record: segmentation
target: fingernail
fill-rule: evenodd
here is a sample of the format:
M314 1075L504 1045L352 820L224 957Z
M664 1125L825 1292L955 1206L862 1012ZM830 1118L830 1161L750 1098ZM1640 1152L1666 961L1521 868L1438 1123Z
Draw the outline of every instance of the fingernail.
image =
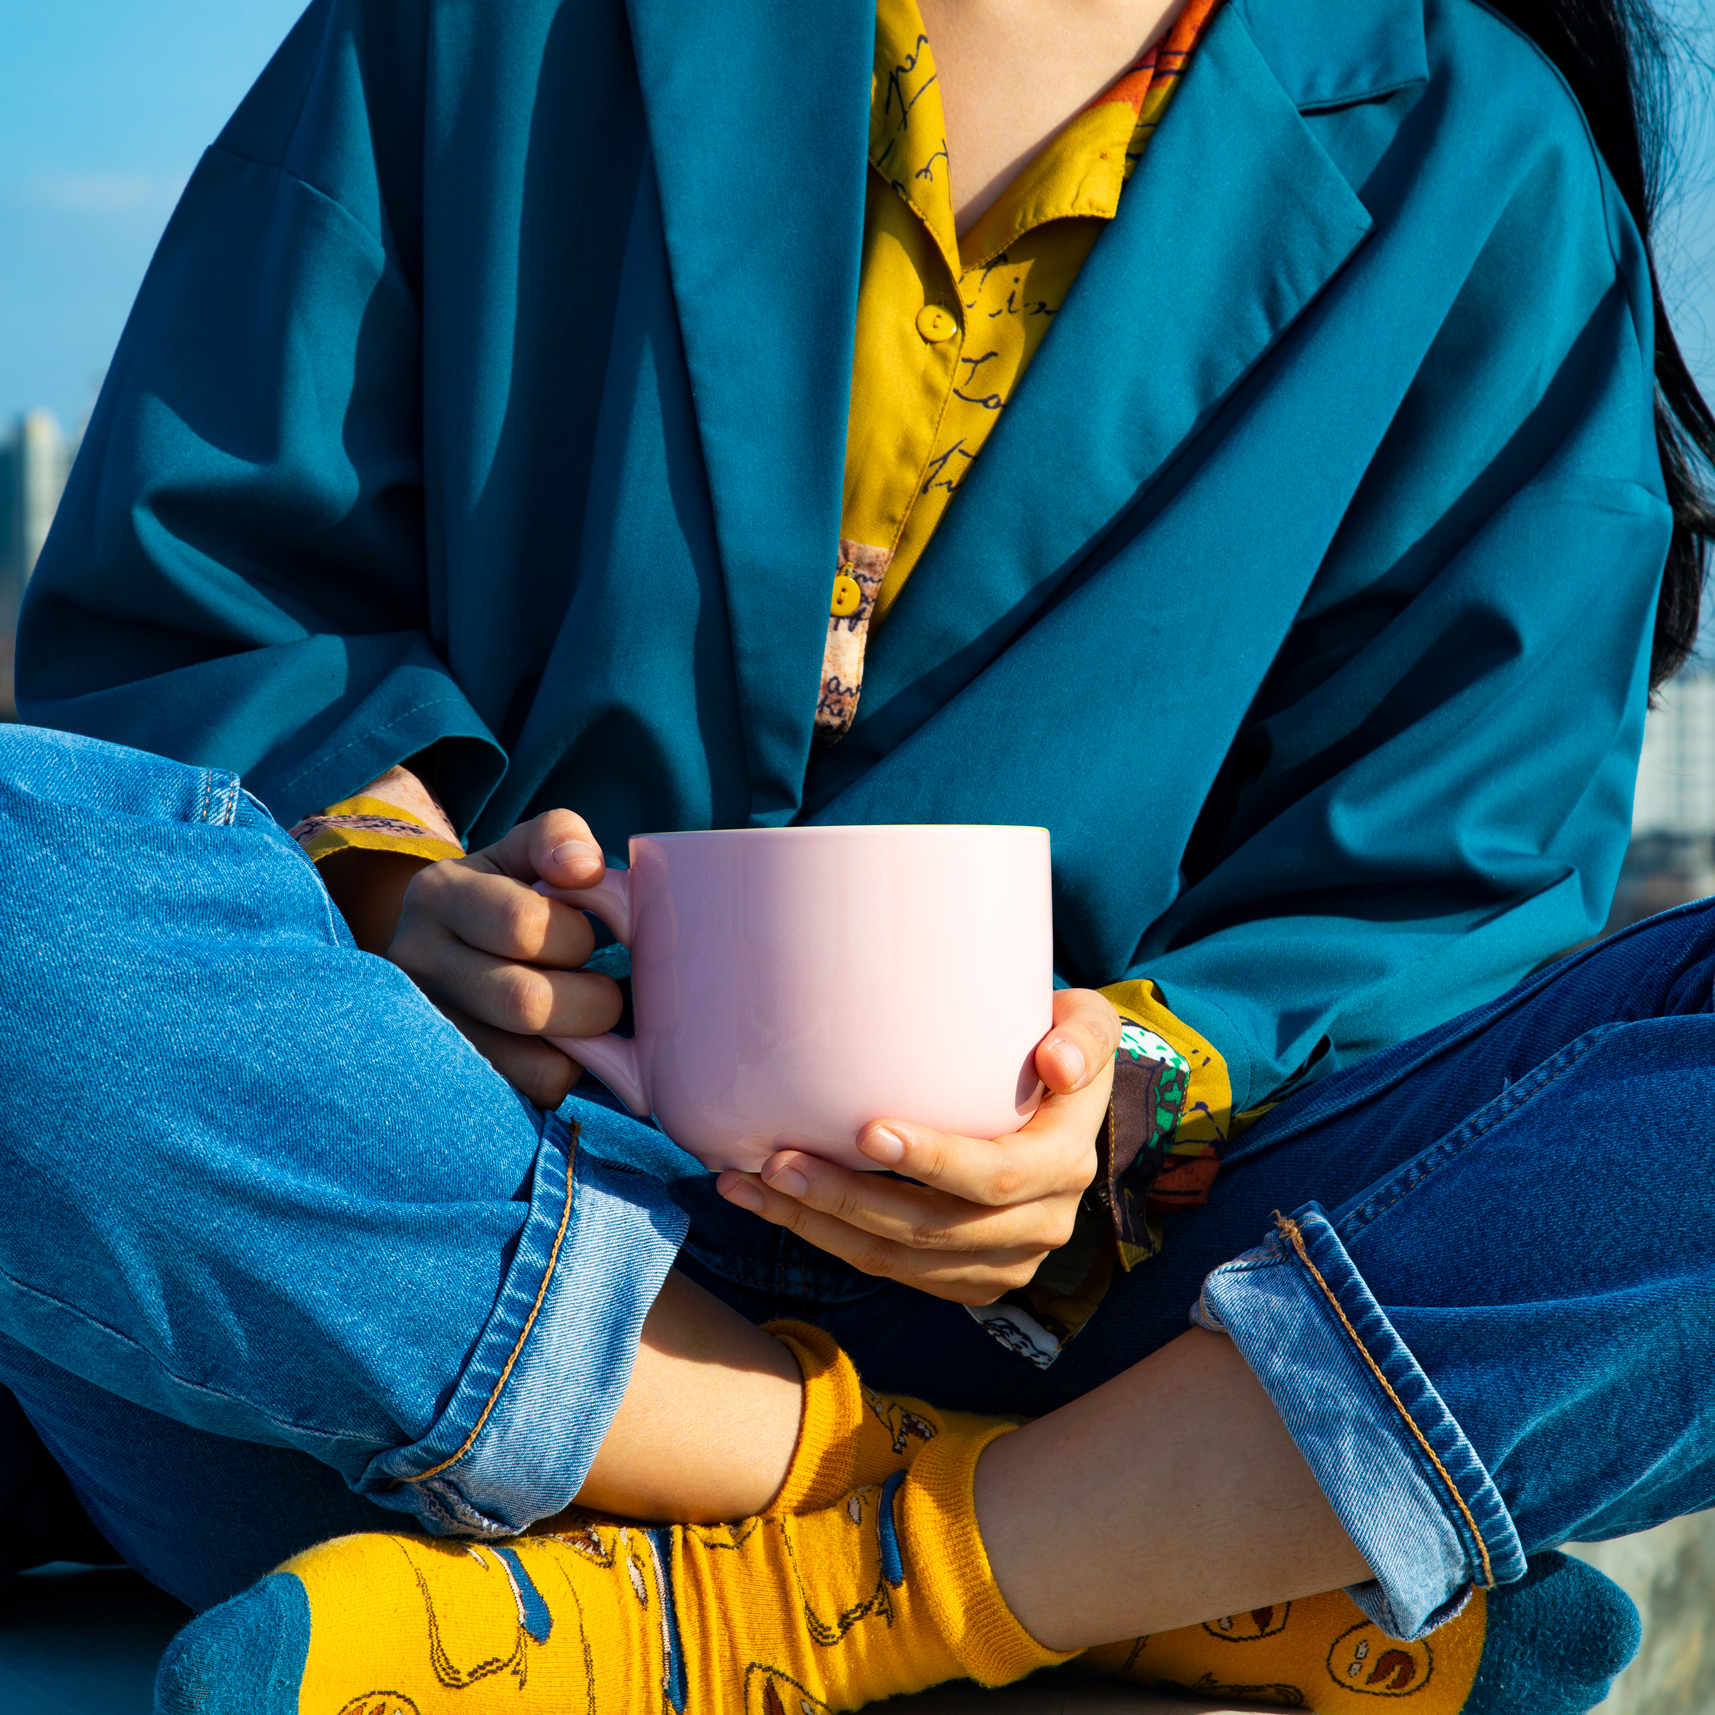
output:
M1053 1045L1069 1077L1069 1082L1075 1087L1083 1081L1087 1065L1085 1057L1081 1050L1070 1040L1063 1039Z
M903 1158L905 1151L904 1141L886 1128L877 1128L865 1133L858 1147L871 1159L886 1165L896 1164Z
M790 1166L783 1165L770 1172L765 1169L764 1176L770 1186L783 1194L797 1198L802 1197L810 1187L804 1175Z
M599 867L605 868L605 860L601 851L590 843L578 840L569 840L556 847L550 854L549 861L552 866L563 869L573 869L593 863Z
M765 1204L762 1193L750 1179L740 1173L721 1174L717 1179L716 1190L728 1201L756 1213L760 1213Z

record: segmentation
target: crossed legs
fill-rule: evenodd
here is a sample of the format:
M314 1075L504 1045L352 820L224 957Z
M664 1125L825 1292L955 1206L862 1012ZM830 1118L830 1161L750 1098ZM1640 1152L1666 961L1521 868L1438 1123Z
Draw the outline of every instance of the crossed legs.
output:
M137 1411L193 1433L206 1459L305 1457L395 1516L435 1533L514 1531L581 1499L634 1515L716 1519L763 1505L793 1455L799 1388L767 1336L669 1274L685 1220L651 1168L652 1135L599 1109L580 1109L581 1137L526 1110L400 977L350 948L301 858L227 777L78 741L18 733L0 736L0 890L12 963L6 1076L21 1105L3 1140L22 1211L0 1231L5 1336L20 1355L7 1378L40 1423L75 1393L53 1443L118 1545L156 1570L173 1555L99 1500L128 1486L86 1463L124 1459L112 1426ZM1527 1423L1499 1409L1492 1368L1528 1358L1533 1324L1561 1343L1622 1291L1638 1305L1634 1350L1585 1364L1575 1397L1616 1418L1662 1340L1697 1342L1708 1227L1700 1212L1709 1052L1703 921L1682 917L1655 948L1598 950L1583 986L1558 976L1495 1016L1311 1091L1248 1135L1228 1171L1240 1188L1245 1160L1286 1162L1337 1208L1219 1273L1207 1331L1135 1346L1105 1385L983 1451L973 1482L976 1518L997 1586L1026 1631L1062 1650L1353 1583L1400 1636L1424 1630L1471 1581L1504 1583L1560 1525L1618 1529L1711 1499L1696 1404L1653 1382L1660 1436L1621 1469L1554 1457L1555 1378L1527 1362ZM1592 1225L1591 1187L1672 1242L1615 1246L1569 1270L1545 1239ZM131 860L93 894L48 885L76 869L95 821L126 828ZM1320 1417L1269 1352L1273 1345L1338 1404ZM112 1401L112 1424L78 1443L91 1394ZM1472 1271L1474 1245L1504 1231L1503 1267ZM200 1497L191 1481L180 1513L193 1562ZM1553 1071L1574 1027L1608 1033ZM1522 1506L1516 1519L1492 1477L1507 1459ZM1649 975L1667 953L1684 980L1667 989ZM1644 1141L1657 1144L1653 1175L1629 1174ZM224 1593L184 1576L176 1586L202 1602ZM1512 1067L1495 1092L1469 1066ZM1505 1334L1457 1341L1487 1315ZM1665 1113L1677 1154L1658 1148Z

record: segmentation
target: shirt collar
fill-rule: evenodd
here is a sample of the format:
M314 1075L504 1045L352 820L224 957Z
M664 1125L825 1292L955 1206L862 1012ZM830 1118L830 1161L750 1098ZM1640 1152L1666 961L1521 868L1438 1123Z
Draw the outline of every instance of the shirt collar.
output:
M1161 109L1168 85L1183 72L1184 62L1220 0L1189 0L1164 39L1050 140L960 241L956 236L945 129L932 53L916 0L878 0L870 143L870 164L920 217L956 277L966 268L985 265L1028 231L1051 220L1072 217L1112 219L1122 190Z
M915 0L877 0L869 157L871 166L918 215L936 243L956 278L960 270L943 114L933 57Z

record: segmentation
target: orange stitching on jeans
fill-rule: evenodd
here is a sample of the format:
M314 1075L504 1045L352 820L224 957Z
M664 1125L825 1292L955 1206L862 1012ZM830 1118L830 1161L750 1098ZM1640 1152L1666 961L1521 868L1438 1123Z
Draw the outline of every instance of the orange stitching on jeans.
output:
M573 1157L568 1155L566 1166L566 1196L558 1229L538 1293L506 1363L484 1408L463 1444L450 1456L439 1464L404 1481L419 1482L443 1472L463 1458L474 1444L498 1400L519 1357L543 1303L556 1266L558 1254L568 1228L574 1193Z
M1326 1296L1355 1346L1447 1486L1472 1533L1482 1558L1485 1588L1496 1587L1489 1552L1472 1513L1450 1475L1347 1317L1335 1294L1309 1255L1296 1220L1277 1214L1277 1224Z

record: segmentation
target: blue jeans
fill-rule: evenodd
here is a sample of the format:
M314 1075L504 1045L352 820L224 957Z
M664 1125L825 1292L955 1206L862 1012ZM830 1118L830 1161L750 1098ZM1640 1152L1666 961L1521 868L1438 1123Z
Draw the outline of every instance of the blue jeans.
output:
M1182 1332L1189 1312L1231 1336L1259 1376L1377 1578L1354 1594L1393 1633L1420 1634L1475 1582L1509 1582L1543 1546L1627 1532L1715 1502L1715 1406L1702 1382L1714 1361L1715 909L1688 906L1560 963L1489 1006L1296 1095L1232 1148L1208 1208L1173 1220L1165 1253L1126 1276L1052 1369L1036 1371L955 1306L860 1275L723 1203L660 1134L590 1100L545 1117L526 1107L394 969L354 951L307 862L230 777L72 738L0 729L0 922L6 1206L0 1210L0 1371L109 1540L154 1580L199 1607L221 1599L309 1540L367 1525L498 1534L558 1510L577 1490L623 1390L640 1320L691 1223L681 1265L751 1316L806 1315L835 1331L873 1382L969 1409L1037 1413L1085 1391Z
M306 1539L404 1518L431 1532L509 1533L572 1500L624 1390L641 1321L676 1253L686 1222L657 1177L604 1164L592 1146L573 1150L568 1126L525 1105L395 968L357 952L306 858L231 776L61 735L0 727L0 1185L0 1373L110 1542L156 1583L199 1606L231 1593ZM594 1107L585 1142L649 1131Z

